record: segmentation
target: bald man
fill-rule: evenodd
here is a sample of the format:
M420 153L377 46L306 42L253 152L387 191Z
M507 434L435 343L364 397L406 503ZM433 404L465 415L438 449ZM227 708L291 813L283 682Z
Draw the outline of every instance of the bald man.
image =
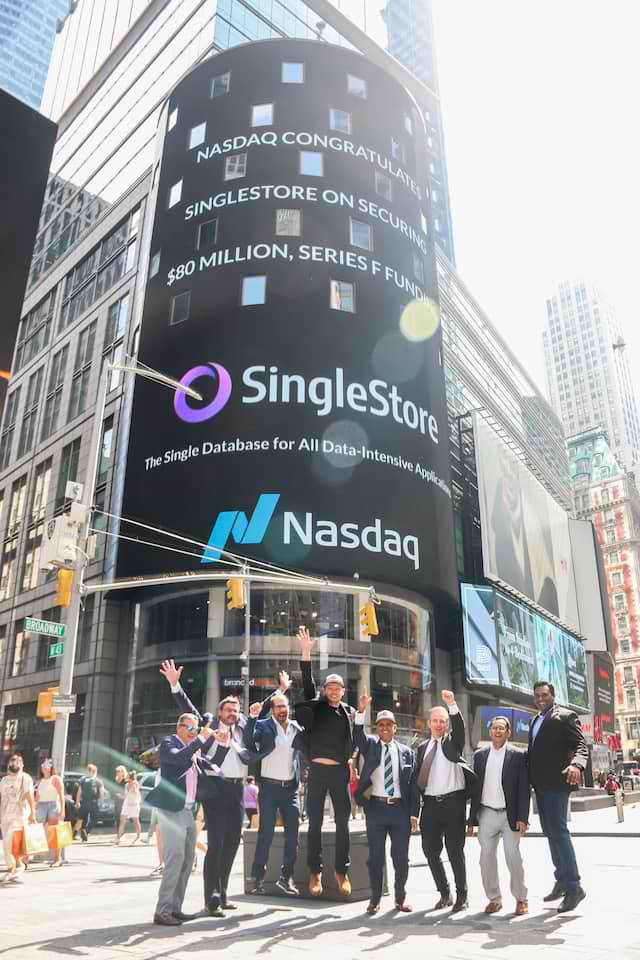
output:
M411 828L417 829L419 815L423 849L440 895L435 907L436 911L452 905L454 914L467 908L467 883L464 850L466 827L466 810L467 798L475 794L477 787L477 776L464 759L465 725L452 692L444 689L441 695L446 707L432 707L429 719L430 737L418 746L416 761L417 777ZM456 887L456 900L453 904L449 883L441 858L444 840Z

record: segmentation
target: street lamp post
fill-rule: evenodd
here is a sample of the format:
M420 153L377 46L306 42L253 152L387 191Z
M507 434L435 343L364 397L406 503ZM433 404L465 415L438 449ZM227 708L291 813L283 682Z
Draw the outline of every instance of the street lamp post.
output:
M127 374L137 375L183 393L197 400L203 400L198 392L159 372L127 356L125 364L106 363L100 382L95 414L93 420L87 475L80 502L85 512L78 535L71 599L68 609L68 637L66 635L58 687L60 695L71 695L81 609L84 569L88 559L86 549L91 521L94 494L101 454L103 425L109 379L112 371L119 370ZM52 757L55 768L61 776L64 772L70 712L65 711L57 714L54 726Z

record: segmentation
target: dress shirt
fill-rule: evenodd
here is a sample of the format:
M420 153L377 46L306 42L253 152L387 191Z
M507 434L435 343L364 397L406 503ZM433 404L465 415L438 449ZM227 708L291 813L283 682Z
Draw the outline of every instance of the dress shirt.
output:
M540 713L534 719L531 727L532 743L534 742L538 734L546 716L548 712L551 708L551 706Z
M502 782L502 776L506 750L506 743L501 748L497 749L492 745L487 758L481 801L481 805L497 809L506 809L506 802Z
M191 765L185 775L185 782L186 786L185 795L185 803L192 804L195 802L197 789L198 775L198 768L196 758L199 754L199 751L193 756ZM199 734L198 738L204 745L206 738ZM160 778L160 770L156 774L156 786Z
M393 739L389 744L391 755L393 778L393 794L388 794L385 788L384 777L384 773L385 749L386 745L377 737L373 738L381 744L381 757L380 764L372 771L371 778L372 795L385 798L389 796L401 798L400 775L400 753L396 743ZM355 713L355 725L363 726L365 721L365 713Z
M291 780L295 777L294 754L292 745L298 731L289 721L287 725L286 732L279 722L274 720L277 732L274 751L261 761L261 776L272 779L286 781Z
M242 760L239 754L243 749L242 731L237 724L231 730L230 748L220 768L224 777L235 778L243 778L247 773L247 766Z
M429 780L424 793L428 796L442 796L465 788L464 774L459 764L450 761L443 753L441 743L441 738L433 738L431 743L427 749L437 751L430 770Z

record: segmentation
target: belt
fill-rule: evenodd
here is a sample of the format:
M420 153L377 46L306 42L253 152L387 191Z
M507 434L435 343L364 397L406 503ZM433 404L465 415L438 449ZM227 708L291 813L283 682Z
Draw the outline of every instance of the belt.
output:
M452 791L443 795L433 795L423 794L424 800L433 800L437 802L441 802L457 795L466 793L464 790L459 790L455 791Z
M481 807L492 810L492 811L497 812L506 812L506 807L498 808L493 807L485 804L481 804Z
M296 779L292 778L288 780L281 780L262 776L260 779L262 783L266 783L276 785L282 787L288 787L292 786L296 783Z
M370 799L386 805L394 805L398 804L402 802L401 798L397 797L389 797L375 796L371 795Z

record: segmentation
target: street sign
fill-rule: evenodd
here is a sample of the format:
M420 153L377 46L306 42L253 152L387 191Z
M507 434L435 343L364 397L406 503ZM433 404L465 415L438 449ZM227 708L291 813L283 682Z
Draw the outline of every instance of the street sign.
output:
M70 713L75 712L77 699L77 695L70 694L72 695L54 694L51 705L53 710L59 713L65 712Z
M49 648L49 657L53 658L54 657L62 656L64 653L64 642L56 642L58 643L51 644Z
M38 619L39 618L25 617L25 632L36 633L59 638L64 638L65 634L65 625L60 623Z

